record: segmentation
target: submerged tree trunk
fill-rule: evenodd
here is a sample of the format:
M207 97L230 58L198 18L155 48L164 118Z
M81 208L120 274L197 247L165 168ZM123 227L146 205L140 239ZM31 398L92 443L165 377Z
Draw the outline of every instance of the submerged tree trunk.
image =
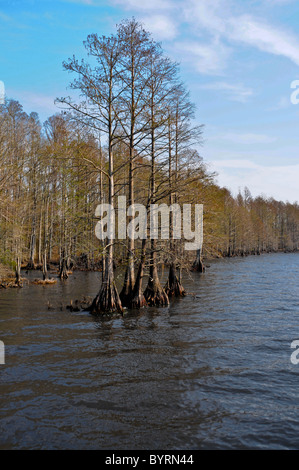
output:
M134 245L135 245L133 237L129 237L128 244L127 266L125 276L124 282L122 290L120 294L120 298L122 303L125 307L129 307L131 303L133 295L133 292L135 281L134 250ZM130 152L129 161L129 199L128 203L131 207L134 203L134 117L132 117L129 154ZM134 100L134 94L133 97Z
M174 227L173 214L174 213L170 212L170 255L172 260L170 264L169 270L169 274L167 282L164 289L168 297L180 297L186 294L184 289L181 283L181 279L178 278L176 274L176 264L177 252L178 252L176 240L174 240ZM175 121L175 165L174 174L173 176L172 140L171 121L171 117L169 114L168 123L168 133L169 159L168 163L169 167L169 185L170 189L169 202L171 207L178 199L177 190L178 168L178 122L177 115ZM175 192L172 191L173 187L173 178L174 180L175 188Z
M150 275L146 289L144 293L144 297L149 306L169 306L169 298L160 283L157 266L157 240L153 238L151 243ZM150 195L150 204L156 204L156 138L155 134L156 122L154 99L154 88L152 85L151 93L152 91L151 102L151 158Z
M205 267L202 260L201 249L199 249L198 251L197 249L197 254L196 259L193 264L192 269L192 271L196 272L200 272L201 273L205 272Z
M172 262L169 269L169 275L168 280L164 289L168 297L181 297L186 295L186 291L185 290L181 284L180 278L177 277L176 272L175 263Z
M123 311L122 304L115 284L113 266L113 251L111 250L112 246L108 246L108 255L106 261L105 274L100 291L93 301L92 306L88 309L92 314L99 315L97 314L113 313L117 311L121 314Z
M146 301L149 306L161 307L169 305L169 299L165 291L162 287L160 283L156 268L151 272L147 287L144 293L144 297Z
M135 281L134 264L134 260L133 256L129 256L127 262L127 266L125 275L124 284L121 292L120 293L120 298L123 306L128 307L130 306L132 300L133 292Z
M20 259L21 258L17 257L17 261L16 265L15 276L16 276L15 281L16 286L20 287L22 286L21 279L21 264Z
M49 277L47 267L47 250L45 249L43 256L43 262L42 266L43 280L45 281L49 279Z
M128 247L127 264L123 287L120 294L120 298L123 306L130 307L133 295L133 291L135 282L135 277L134 254L134 241L133 237L129 237L128 243ZM133 153L130 148L130 158L129 181L129 206L134 205L134 193L133 170Z
M108 240L108 245L106 249L105 271L100 290L89 309L92 314L101 314L118 312L122 313L123 309L122 305L115 282L114 275L114 240L110 233ZM113 136L112 127L113 123L112 119L112 82L113 66L111 65L110 71L109 94L109 143L108 147L109 155L109 201L110 206L114 207L114 197L115 193L114 180L114 167L113 144ZM112 213L111 211L110 216L109 226L113 227Z
M130 308L137 309L139 309L147 305L142 289L142 283L143 279L146 260L146 246L147 240L143 238L142 243L142 250L140 263L139 265L135 283L132 298L130 304Z
M47 261L48 241L48 219L49 201L49 197L47 197L45 209L44 224L44 251L42 259L42 266L43 280L45 281L49 279L47 268Z
M60 270L59 275L58 277L63 280L64 280L68 279L67 266L67 261L65 253L63 250L60 265Z
M29 261L27 265L27 269L36 269L35 261L36 241L36 214L37 210L36 193L34 195L33 220L32 221L32 228L30 240L30 254Z
M151 252L152 250L151 259L150 274L147 287L144 293L144 297L148 305L151 306L161 307L169 305L169 300L168 296L163 288L160 283L158 275L156 255L156 240L151 240Z
M114 240L109 238L108 242L107 253L105 261L105 267L104 276L102 279L102 284L99 292L89 309L90 312L94 314L101 314L117 312L123 313L122 301L121 302L115 282L114 275L113 244ZM112 151L110 147L109 156L109 203L113 207L114 193L113 164ZM112 226L112 221L110 221L110 226Z

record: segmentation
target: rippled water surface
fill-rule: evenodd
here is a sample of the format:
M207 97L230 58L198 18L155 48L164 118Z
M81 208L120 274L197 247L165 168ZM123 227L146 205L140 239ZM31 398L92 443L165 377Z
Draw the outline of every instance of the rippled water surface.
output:
M260 448L299 449L299 366L291 363L291 342L299 338L299 254L277 254L212 262L205 275L195 275L183 283L188 291L194 293L164 309L147 309L104 320L96 319L84 312L60 311L59 306L84 295L94 296L98 289L99 273L74 273L67 282L49 286L26 286L22 289L0 290L0 338L6 345L6 365L0 365L1 404L0 409L0 449L177 449L217 449ZM49 301L53 309L46 308Z

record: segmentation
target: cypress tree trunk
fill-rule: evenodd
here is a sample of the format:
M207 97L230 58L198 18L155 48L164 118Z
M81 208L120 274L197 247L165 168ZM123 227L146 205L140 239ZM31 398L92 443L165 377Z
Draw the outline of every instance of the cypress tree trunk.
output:
M133 291L135 283L135 277L134 254L134 238L129 237L128 243L128 247L127 264L123 287L120 296L121 301L123 306L130 307L133 295ZM129 205L132 205L134 202L134 196L133 173L133 153L130 157L129 183Z
M113 313L117 311L122 314L123 310L121 302L116 286L114 278L113 261L113 257L112 244L108 248L108 253L106 261L105 274L103 282L100 290L98 294L95 298L89 310L91 313L96 315L106 313Z
M43 257L43 263L42 267L43 279L45 281L49 279L49 277L47 267L47 250L45 249Z
M36 269L36 266L34 261L35 257L36 236L35 231L35 221L32 230L32 232L30 240L30 255L28 263L26 267L26 269Z
M139 309L147 305L147 303L143 294L142 289L142 282L143 278L146 259L146 246L147 240L143 238L142 243L142 250L140 263L138 269L137 275L133 292L132 299L130 304L130 308Z
M165 292L167 293L168 297L181 297L186 295L186 291L185 290L181 284L180 279L177 277L176 272L175 264L173 261L170 265L169 271L169 275L168 280L165 287Z
M15 276L16 276L15 281L16 286L20 287L22 286L21 279L21 264L20 259L21 258L17 257L17 261L16 265Z
M61 261L60 264L60 270L59 275L58 277L63 280L64 280L68 279L67 266L67 260L65 254L65 250L63 250L62 255Z
M134 264L134 260L132 255L130 251L127 261L127 265L125 275L124 284L121 292L120 293L120 298L123 306L127 307L131 307L130 306L132 299L135 281Z
M181 279L178 279L176 272L175 261L178 251L176 242L173 238L174 229L173 228L173 214L171 211L170 216L170 253L172 260L170 264L168 280L164 289L168 297L180 297L186 294L184 289L181 283ZM169 167L169 181L170 191L169 202L171 207L175 199L176 203L178 198L176 191L173 195L172 188L173 188L172 149L171 126L171 116L169 116L168 123ZM178 119L176 115L175 124L175 169L174 173L175 187L175 191L177 188L178 166L178 140L177 136L178 132Z
M94 314L101 314L118 312L122 313L123 309L122 305L115 282L114 275L114 262L113 255L114 241L111 236L108 241L107 256L106 255L104 278L99 293L95 298L89 310ZM112 145L112 93L112 85L110 81L109 115L110 119L109 124L109 203L113 208L114 202L114 161ZM110 226L112 226L112 220L110 220ZM110 76L112 77L112 68ZM110 217L112 217L111 213Z
M123 306L130 307L132 300L135 281L134 253L134 239L131 237L129 237L128 244L128 249L127 264L124 282L122 290L120 294L120 298ZM129 177L129 205L134 204L134 186L133 173L134 169L133 158L133 138L130 147L130 154Z
M129 50L130 62L130 90L131 94L130 113L130 133L129 137L130 141L129 146L129 206L134 205L134 172L135 168L134 161L134 143L135 121L136 106L135 99L135 58L136 50L133 45L134 29L131 29L129 39L130 45ZM130 237L128 241L128 250L127 265L123 288L120 294L120 297L123 305L127 307L130 306L132 300L135 281L134 260L134 239ZM131 23L132 27L136 24Z
M159 280L157 267L156 254L156 240L151 240L151 252L152 250L151 259L150 274L148 284L144 293L144 297L148 305L151 306L161 307L169 305L169 300L168 296L165 291L162 287Z
M147 287L144 293L144 297L149 306L169 306L169 299L165 291L162 287L159 280L157 266L157 243L155 239L151 239L151 253L150 274ZM150 186L151 190L150 199L151 204L155 204L156 200L156 150L155 146L156 142L155 131L156 126L155 119L154 92L152 88L151 107L151 173Z
M201 250L200 248L198 251L197 249L197 254L196 259L194 262L192 267L192 271L196 272L200 272L201 273L205 272L205 267L202 261Z

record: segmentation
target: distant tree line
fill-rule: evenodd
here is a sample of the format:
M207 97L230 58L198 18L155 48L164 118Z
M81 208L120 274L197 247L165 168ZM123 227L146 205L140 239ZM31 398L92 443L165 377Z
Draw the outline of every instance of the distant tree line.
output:
M57 100L63 111L52 116L41 126L37 113L25 114L19 101L11 100L0 106L0 263L14 267L16 274L16 283L20 282L21 265L31 269L40 267L44 280L48 278L49 263L56 263L59 277L66 280L71 268L102 270L102 281L99 292L90 308L95 313L122 311L123 307L139 308L145 305L168 305L170 297L185 295L180 276L184 270L204 270L202 257L243 256L273 251L294 251L298 249L299 235L299 206L261 197L253 198L247 188L236 197L216 184L215 175L208 171L198 152L203 127L193 125L194 107L179 75L178 66L165 56L159 44L155 43L141 25L133 19L120 23L115 34L108 37L88 36L85 46L88 54L88 62L74 57L64 63L64 68L76 76L71 84L75 98L65 97ZM96 223L95 210L98 204L105 202L114 205L117 195L125 195L129 204L142 203L147 209L152 204L170 204L200 203L204 205L204 252L191 253L183 251L183 240L114 240L98 241L94 232ZM114 272L117 265L124 267L124 279L120 293L116 287ZM165 286L161 285L158 267L168 266L169 276Z

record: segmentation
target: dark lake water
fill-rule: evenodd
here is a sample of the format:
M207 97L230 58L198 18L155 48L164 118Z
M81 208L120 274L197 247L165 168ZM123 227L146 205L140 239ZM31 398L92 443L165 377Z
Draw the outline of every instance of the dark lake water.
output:
M168 309L149 309L127 313L123 317L101 320L82 312L60 311L59 306L84 295L95 296L99 285L99 273L74 273L66 283L60 282L51 286L34 286L0 291L0 338L6 346L6 365L0 365L1 404L0 409L0 449L149 449L179 450L204 449L299 449L299 366L290 362L292 340L299 339L299 254L275 254L212 262L206 273L185 280L184 286L196 295L172 303ZM48 300L54 309L48 310Z

